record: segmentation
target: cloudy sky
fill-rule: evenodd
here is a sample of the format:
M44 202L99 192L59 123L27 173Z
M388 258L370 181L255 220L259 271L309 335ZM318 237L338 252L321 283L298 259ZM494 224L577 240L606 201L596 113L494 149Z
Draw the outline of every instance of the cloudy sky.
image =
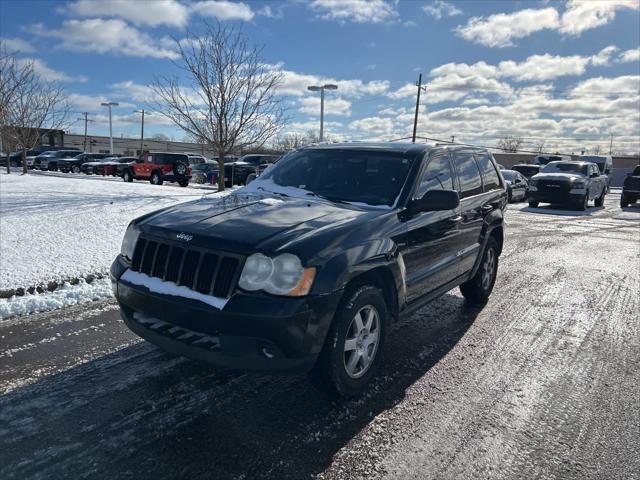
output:
M545 1L299 0L280 1L180 0L83 0L67 1L1 0L0 5L0 38L23 59L31 59L41 77L65 83L77 113L87 111L94 121L88 126L91 134L107 134L108 128L102 101L111 100L121 104L115 111L114 135L139 136L139 116L132 111L145 106L149 93L147 86L156 76L176 73L171 61L176 55L172 38L182 39L188 29L198 33L204 20L216 19L241 27L251 42L264 47L264 61L281 67L285 78L280 90L292 120L285 130L301 132L318 128L319 98L305 87L327 81L339 85L338 91L327 93L325 128L334 139L391 139L410 136L414 114L417 76L421 73L428 88L421 101L419 135L495 146L501 137L511 135L524 137L524 148L537 149L542 141L546 148L569 152L599 146L607 151L613 134L614 151L640 152L640 0ZM158 115L146 118L147 133L164 133L178 140L185 135ZM70 131L81 132L84 124L77 120Z

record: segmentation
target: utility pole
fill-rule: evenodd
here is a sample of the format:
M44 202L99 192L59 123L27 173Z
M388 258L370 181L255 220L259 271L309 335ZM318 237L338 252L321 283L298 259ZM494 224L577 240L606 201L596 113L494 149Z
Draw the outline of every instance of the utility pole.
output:
M87 147L87 130L88 122L94 122L94 120L92 120L88 119L88 112L84 112L83 114L84 118L79 118L76 120L80 120L84 121L84 136L83 147L83 151L86 151Z
M151 115L150 111L149 113L144 111L146 110L143 109L139 110L134 110L134 113L141 113L141 133L140 150L140 154L141 156L144 150L144 126L145 114L147 115Z
M421 91L426 91L426 86L422 86L422 74L420 73L418 81L416 83L417 88L418 86L417 95L415 113L413 131L412 139L412 143L415 143L416 137L418 118Z
M455 143L455 135L452 135L451 138L451 142L452 144Z
M610 133L610 144L609 155L612 155L612 147L613 139L613 135L614 134Z
M117 106L120 104L116 102L104 102L106 103L101 103L101 106L105 106L108 107L109 117L109 127L110 149L110 154L113 154L113 141L112 120L112 108L113 106Z
M324 137L324 94L325 90L337 90L339 86L331 84L327 84L320 86L309 86L306 88L310 91L321 91L321 105L320 124L320 128L319 141L322 142Z

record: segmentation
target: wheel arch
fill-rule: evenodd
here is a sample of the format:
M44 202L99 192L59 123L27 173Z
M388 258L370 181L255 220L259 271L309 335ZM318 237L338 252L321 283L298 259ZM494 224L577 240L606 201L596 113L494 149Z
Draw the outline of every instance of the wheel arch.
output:
M393 320L397 319L399 315L399 297L394 274L389 266L378 266L369 270L359 273L354 276L345 284L344 289L343 299L347 299L348 295L359 287L366 285L371 285L377 287L382 291L385 302L387 304L388 312Z

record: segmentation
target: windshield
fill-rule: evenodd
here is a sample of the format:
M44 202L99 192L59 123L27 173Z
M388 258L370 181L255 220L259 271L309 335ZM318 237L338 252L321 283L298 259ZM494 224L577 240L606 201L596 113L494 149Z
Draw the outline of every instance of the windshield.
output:
M286 156L252 183L252 189L262 189L279 193L293 193L315 195L334 201L350 202L362 204L392 206L400 192L404 184L412 162L399 153L356 150L313 149L299 151ZM283 187L293 189L288 192Z
M210 170L212 167L212 165L204 163L196 165L195 164L192 168L192 171L196 172L198 171L202 172L206 172Z
M583 175L587 176L588 172L588 165L579 163L569 162L551 162L541 169L541 173L571 173Z

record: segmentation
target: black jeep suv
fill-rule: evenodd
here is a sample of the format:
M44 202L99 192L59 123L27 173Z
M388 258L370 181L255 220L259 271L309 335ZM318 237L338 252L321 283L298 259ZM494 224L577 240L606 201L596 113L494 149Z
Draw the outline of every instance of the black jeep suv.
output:
M125 322L135 333L168 351L224 367L260 370L308 370L315 383L343 395L360 393L377 369L389 324L420 309L430 301L458 286L470 304L484 304L493 289L504 238L503 216L508 197L494 158L487 151L470 148L405 144L348 143L308 147L289 154L246 187L224 198L208 197L153 212L130 222L120 251L111 268L112 285Z

